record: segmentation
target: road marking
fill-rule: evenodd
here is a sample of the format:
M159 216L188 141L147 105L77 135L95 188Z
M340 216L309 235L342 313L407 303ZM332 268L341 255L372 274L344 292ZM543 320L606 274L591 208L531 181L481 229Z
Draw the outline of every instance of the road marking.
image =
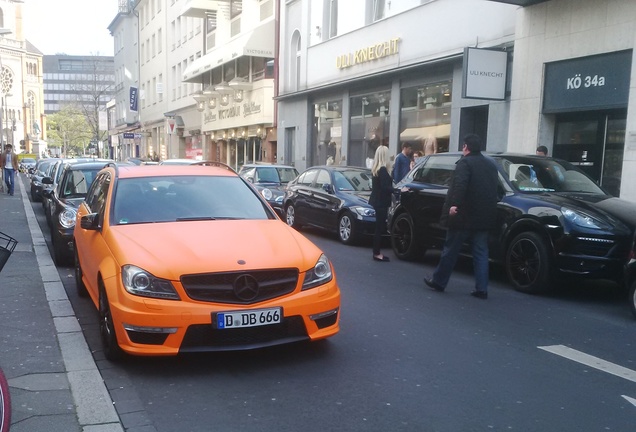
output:
M622 395L622 397L635 406L636 406L636 399L629 397L625 395Z
M631 381L636 383L636 371L626 368L568 347L561 345L555 345L551 346L538 346L538 348L552 353L577 362L597 369Z

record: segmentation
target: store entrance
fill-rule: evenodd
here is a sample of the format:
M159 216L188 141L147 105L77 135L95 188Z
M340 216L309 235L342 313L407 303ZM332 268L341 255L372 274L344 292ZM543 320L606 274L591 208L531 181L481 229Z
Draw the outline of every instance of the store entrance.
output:
M558 115L555 132L554 157L564 159L578 166L589 175L608 192L614 196L619 196L622 168L626 127L626 109L609 111L576 113Z

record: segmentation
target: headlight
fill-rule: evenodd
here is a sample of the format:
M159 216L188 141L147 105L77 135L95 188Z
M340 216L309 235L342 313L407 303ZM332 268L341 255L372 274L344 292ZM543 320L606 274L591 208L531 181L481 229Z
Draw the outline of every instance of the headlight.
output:
M125 288L131 294L140 296L176 300L180 300L179 296L170 281L163 279L157 278L150 273L138 267L131 265L124 265L122 268L122 281Z
M60 225L64 228L73 228L75 225L76 214L76 210L74 209L66 209L59 214L59 219Z
M263 188L261 191L261 195L267 200L271 200L273 195L271 190L267 188Z
M314 267L306 272L305 275L302 287L302 290L310 289L326 283L332 280L333 276L330 265L329 261L323 253L320 257Z
M355 207L351 207L351 210L361 216L370 217L375 217L375 210L372 208L365 207L359 206L353 206Z
M591 216L581 212L562 207L561 211L565 219L571 223L579 227L590 229L594 229L598 230L605 229L611 229L611 226L606 223L599 220Z

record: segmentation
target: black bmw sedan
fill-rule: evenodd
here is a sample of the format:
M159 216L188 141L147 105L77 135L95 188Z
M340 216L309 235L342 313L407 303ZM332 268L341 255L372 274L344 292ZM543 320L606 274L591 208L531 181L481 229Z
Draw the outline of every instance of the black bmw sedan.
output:
M556 277L562 275L611 280L624 284L625 269L632 253L636 226L636 204L610 196L577 167L565 161L546 157L511 154L494 154L489 156L499 169L498 229L490 236L490 260L503 264L509 279L516 289L525 292L539 292L549 289ZM416 259L428 248L442 249L446 230L439 222L442 208L459 153L441 153L423 158L398 185L401 190L389 211L389 226L393 251L400 259Z
M340 241L345 244L353 244L363 236L373 234L375 223L375 211L368 203L371 191L371 183L372 175L370 170L363 167L333 166L317 166L309 168L288 184L283 201L283 209L286 221L288 225L298 228L304 225L317 227L337 233Z

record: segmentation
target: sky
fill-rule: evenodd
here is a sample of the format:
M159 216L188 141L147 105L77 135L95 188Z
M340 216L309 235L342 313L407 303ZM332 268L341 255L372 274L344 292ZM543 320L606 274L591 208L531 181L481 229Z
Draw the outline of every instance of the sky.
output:
M25 37L40 51L47 56L62 53L70 55L99 55L112 56L114 49L114 41L107 28L116 16L118 9L118 0L24 0L23 7L23 18Z

